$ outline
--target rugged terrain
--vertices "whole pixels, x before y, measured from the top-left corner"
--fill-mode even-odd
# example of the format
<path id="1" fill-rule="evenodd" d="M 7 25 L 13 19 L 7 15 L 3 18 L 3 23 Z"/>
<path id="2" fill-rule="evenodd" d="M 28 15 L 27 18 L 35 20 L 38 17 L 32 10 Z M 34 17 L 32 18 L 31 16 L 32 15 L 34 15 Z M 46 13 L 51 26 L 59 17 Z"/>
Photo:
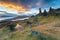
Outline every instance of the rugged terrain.
<path id="1" fill-rule="evenodd" d="M 52 16 L 48 17 L 40 16 L 33 16 L 27 20 L 21 21 L 9 22 L 9 21 L 4 25 L 1 24 L 0 26 L 6 26 L 1 28 L 0 29 L 0 40 L 60 40 L 60 17 L 58 16 Z M 7 25 L 11 24 L 11 23 L 15 25 L 15 29 L 17 30 L 13 31 L 9 30 L 9 26 Z"/>

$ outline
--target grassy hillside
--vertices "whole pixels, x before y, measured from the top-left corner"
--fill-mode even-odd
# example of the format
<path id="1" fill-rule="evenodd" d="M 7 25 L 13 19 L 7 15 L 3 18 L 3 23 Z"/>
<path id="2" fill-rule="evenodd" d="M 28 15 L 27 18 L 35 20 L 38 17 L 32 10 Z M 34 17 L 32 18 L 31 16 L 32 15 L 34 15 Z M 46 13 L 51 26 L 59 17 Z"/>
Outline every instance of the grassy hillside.
<path id="1" fill-rule="evenodd" d="M 58 15 L 57 17 L 55 16 L 43 17 L 45 16 L 34 16 L 30 18 L 27 20 L 21 21 L 9 22 L 4 25 L 0 25 L 2 28 L 0 28 L 0 40 L 60 40 L 59 36 L 60 38 L 59 34 L 60 36 L 60 30 L 59 32 L 60 28 L 60 17 Z M 12 32 L 9 30 L 9 26 L 6 24 L 11 24 L 12 23 L 14 25 L 19 24 L 23 27 L 24 27 L 26 28 L 21 31 L 20 30 Z"/>
<path id="2" fill-rule="evenodd" d="M 0 40 L 56 40 L 56 38 L 51 37 L 45 34 L 43 34 L 32 30 L 32 31 L 31 30 L 27 30 L 21 33 L 21 32 L 10 32 L 7 30 L 4 33 L 3 30 L 5 30 L 5 29 L 1 30 L 0 31 L 2 31 L 2 32 L 0 32 L 1 35 L 0 35 Z M 32 33 L 31 32 L 32 32 Z"/>

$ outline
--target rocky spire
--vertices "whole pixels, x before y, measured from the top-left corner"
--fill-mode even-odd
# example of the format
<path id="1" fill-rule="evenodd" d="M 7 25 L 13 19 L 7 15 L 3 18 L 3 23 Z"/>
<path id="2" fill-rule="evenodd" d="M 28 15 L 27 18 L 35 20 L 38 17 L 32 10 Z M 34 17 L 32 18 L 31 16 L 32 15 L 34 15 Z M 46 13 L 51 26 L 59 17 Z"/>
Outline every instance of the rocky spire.
<path id="1" fill-rule="evenodd" d="M 41 8 L 39 8 L 39 15 L 41 15 L 42 11 L 41 13 Z"/>
<path id="2" fill-rule="evenodd" d="M 54 9 L 50 7 L 49 11 L 49 15 L 54 15 Z"/>
<path id="3" fill-rule="evenodd" d="M 42 15 L 47 16 L 47 12 L 48 11 L 44 10 L 44 14 Z"/>
<path id="4" fill-rule="evenodd" d="M 39 13 L 41 13 L 41 8 L 39 8 Z"/>

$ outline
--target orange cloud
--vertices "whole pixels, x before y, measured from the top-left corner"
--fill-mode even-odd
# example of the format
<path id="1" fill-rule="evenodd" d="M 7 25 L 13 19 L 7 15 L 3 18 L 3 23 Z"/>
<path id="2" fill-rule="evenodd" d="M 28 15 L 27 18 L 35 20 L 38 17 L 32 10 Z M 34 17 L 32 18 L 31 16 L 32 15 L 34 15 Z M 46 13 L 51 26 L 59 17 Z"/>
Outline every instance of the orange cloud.
<path id="1" fill-rule="evenodd" d="M 18 11 L 27 11 L 27 7 L 26 9 L 25 7 L 21 5 L 17 5 L 13 3 L 1 2 L 0 1 L 0 6 L 2 6 L 6 8 Z"/>

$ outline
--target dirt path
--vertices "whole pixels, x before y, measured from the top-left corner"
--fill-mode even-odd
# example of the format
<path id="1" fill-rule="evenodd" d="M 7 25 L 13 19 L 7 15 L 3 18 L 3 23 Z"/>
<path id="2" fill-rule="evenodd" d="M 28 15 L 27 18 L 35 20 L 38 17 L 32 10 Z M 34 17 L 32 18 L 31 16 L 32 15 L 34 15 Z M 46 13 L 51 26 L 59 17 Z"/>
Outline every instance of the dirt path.
<path id="1" fill-rule="evenodd" d="M 34 30 L 39 32 L 44 33 L 48 35 L 52 36 L 58 39 L 59 40 L 60 40 L 60 27 L 56 27 L 53 25 L 57 25 L 55 24 L 60 23 L 60 20 L 56 20 L 50 23 L 38 26 L 33 28 Z"/>

